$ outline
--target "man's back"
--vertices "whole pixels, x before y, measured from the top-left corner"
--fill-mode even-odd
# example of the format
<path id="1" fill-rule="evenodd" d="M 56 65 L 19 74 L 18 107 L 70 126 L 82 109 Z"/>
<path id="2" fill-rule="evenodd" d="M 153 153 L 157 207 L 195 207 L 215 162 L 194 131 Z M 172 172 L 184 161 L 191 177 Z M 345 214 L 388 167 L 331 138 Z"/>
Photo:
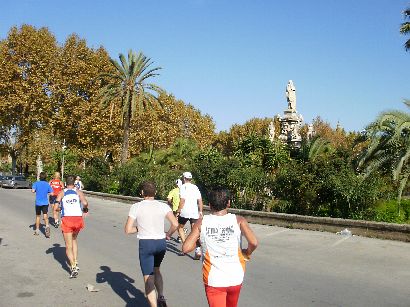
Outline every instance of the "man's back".
<path id="1" fill-rule="evenodd" d="M 199 190 L 197 186 L 189 182 L 188 182 L 184 184 L 183 184 L 180 189 L 180 198 L 185 200 L 184 205 L 184 206 L 181 211 L 180 215 L 181 217 L 192 218 L 199 218 L 198 207 L 198 200 L 201 199 L 201 195 Z"/>
<path id="2" fill-rule="evenodd" d="M 51 187 L 48 182 L 41 180 L 36 182 L 35 182 L 32 187 L 33 191 L 34 189 L 36 193 L 36 205 L 40 206 L 44 205 L 48 205 L 48 193 L 52 193 L 53 191 Z"/>

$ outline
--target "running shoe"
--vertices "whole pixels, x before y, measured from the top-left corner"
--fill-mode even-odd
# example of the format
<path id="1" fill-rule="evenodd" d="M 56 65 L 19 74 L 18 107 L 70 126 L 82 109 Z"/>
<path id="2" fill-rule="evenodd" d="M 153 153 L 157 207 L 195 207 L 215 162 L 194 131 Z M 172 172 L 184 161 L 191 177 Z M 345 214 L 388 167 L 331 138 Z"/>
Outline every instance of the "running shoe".
<path id="1" fill-rule="evenodd" d="M 194 258 L 195 260 L 199 260 L 200 259 L 202 255 L 200 247 L 197 247 L 195 250 L 195 254 Z"/>
<path id="2" fill-rule="evenodd" d="M 78 262 L 76 261 L 74 265 L 78 272 L 80 269 L 78 265 Z"/>
<path id="3" fill-rule="evenodd" d="M 33 234 L 33 235 L 38 236 L 39 235 L 39 231 L 37 230 L 35 230 Z"/>
<path id="4" fill-rule="evenodd" d="M 71 268 L 71 273 L 69 278 L 72 279 L 72 278 L 76 278 L 78 275 L 78 271 L 76 267 L 75 266 Z"/>
<path id="5" fill-rule="evenodd" d="M 159 296 L 157 301 L 158 307 L 167 307 L 166 300 L 164 297 L 165 296 Z"/>
<path id="6" fill-rule="evenodd" d="M 45 234 L 46 238 L 50 238 L 50 227 L 48 226 L 46 226 L 45 230 Z"/>
<path id="7" fill-rule="evenodd" d="M 57 228 L 59 227 L 60 223 L 58 220 L 54 223 L 54 227 Z"/>

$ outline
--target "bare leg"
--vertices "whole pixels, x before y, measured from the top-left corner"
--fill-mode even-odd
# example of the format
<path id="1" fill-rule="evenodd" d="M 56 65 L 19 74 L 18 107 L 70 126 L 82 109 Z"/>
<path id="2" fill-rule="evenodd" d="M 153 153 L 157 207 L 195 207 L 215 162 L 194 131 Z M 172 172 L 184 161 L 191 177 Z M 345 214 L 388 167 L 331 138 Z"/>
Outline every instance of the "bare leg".
<path id="1" fill-rule="evenodd" d="M 43 219 L 46 227 L 50 227 L 49 226 L 48 214 L 43 214 Z"/>
<path id="2" fill-rule="evenodd" d="M 183 224 L 179 224 L 178 227 L 178 233 L 182 241 L 182 243 L 184 243 L 186 239 L 186 236 L 184 232 L 184 226 Z"/>
<path id="3" fill-rule="evenodd" d="M 74 265 L 73 245 L 73 233 L 63 233 L 64 238 L 66 247 L 66 254 L 70 263 L 70 267 L 73 267 Z"/>
<path id="4" fill-rule="evenodd" d="M 162 296 L 163 296 L 163 280 L 161 272 L 159 267 L 154 267 L 154 281 L 157 292 L 159 297 Z"/>
<path id="5" fill-rule="evenodd" d="M 145 293 L 148 301 L 151 307 L 157 307 L 157 297 L 155 289 L 154 275 L 144 275 L 145 289 Z"/>
<path id="6" fill-rule="evenodd" d="M 40 223 L 40 215 L 36 215 L 35 224 L 35 229 L 33 230 L 38 231 L 39 231 Z"/>
<path id="7" fill-rule="evenodd" d="M 53 211 L 53 216 L 55 224 L 57 221 L 58 223 L 59 217 L 59 212 L 57 211 L 58 205 L 54 205 L 54 204 L 52 205 Z"/>
<path id="8" fill-rule="evenodd" d="M 78 232 L 72 234 L 72 243 L 73 259 L 73 263 L 76 264 L 77 264 L 78 254 L 78 247 L 77 240 Z"/>

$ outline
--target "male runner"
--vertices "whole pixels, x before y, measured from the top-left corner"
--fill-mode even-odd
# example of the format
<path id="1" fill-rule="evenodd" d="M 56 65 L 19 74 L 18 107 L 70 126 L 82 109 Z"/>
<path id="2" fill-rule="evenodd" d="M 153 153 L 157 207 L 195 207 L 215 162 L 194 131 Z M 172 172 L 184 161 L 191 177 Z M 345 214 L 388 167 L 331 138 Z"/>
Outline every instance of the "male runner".
<path id="1" fill-rule="evenodd" d="M 59 204 L 59 210 L 61 210 L 61 228 L 66 246 L 66 254 L 70 263 L 71 273 L 69 278 L 75 278 L 78 274 L 78 247 L 77 238 L 80 231 L 84 226 L 83 215 L 88 214 L 88 203 L 82 191 L 77 190 L 74 184 L 76 178 L 70 174 L 67 178 L 66 183 L 67 187 L 59 193 L 56 199 L 56 204 Z"/>
<path id="2" fill-rule="evenodd" d="M 211 211 L 211 215 L 206 215 L 198 220 L 182 247 L 184 252 L 190 252 L 196 247 L 196 241 L 200 238 L 204 255 L 203 262 L 202 275 L 209 307 L 236 307 L 237 305 L 245 271 L 245 261 L 249 261 L 252 253 L 257 248 L 258 242 L 256 237 L 246 221 L 243 217 L 228 213 L 228 209 L 230 205 L 230 196 L 228 191 L 224 189 L 219 189 L 212 191 L 209 195 L 209 203 Z M 241 240 L 242 234 L 248 242 L 247 249 L 241 250 Z"/>
<path id="3" fill-rule="evenodd" d="M 39 176 L 40 180 L 35 182 L 32 186 L 32 192 L 36 194 L 35 205 L 35 209 L 36 215 L 35 224 L 34 235 L 39 235 L 40 220 L 40 216 L 42 212 L 45 225 L 45 235 L 48 239 L 50 236 L 50 230 L 48 218 L 48 194 L 53 192 L 52 188 L 46 180 L 46 172 L 41 172 Z"/>
<path id="4" fill-rule="evenodd" d="M 52 207 L 53 212 L 54 224 L 54 228 L 58 228 L 60 224 L 59 219 L 58 204 L 56 204 L 56 200 L 57 196 L 62 190 L 64 188 L 64 184 L 61 180 L 61 176 L 59 172 L 54 172 L 54 177 L 49 183 L 53 190 L 53 191 L 49 197 L 49 202 Z"/>
<path id="5" fill-rule="evenodd" d="M 160 265 L 166 253 L 166 240 L 169 240 L 178 227 L 178 223 L 170 208 L 165 204 L 154 199 L 156 192 L 156 185 L 152 182 L 144 182 L 142 185 L 142 195 L 144 200 L 131 206 L 126 224 L 124 228 L 126 234 L 132 234 L 136 233 L 139 240 L 139 259 L 145 285 L 145 292 L 148 300 L 151 307 L 158 306 L 163 307 L 167 307 L 163 292 L 163 281 L 160 269 Z M 165 218 L 171 223 L 170 227 L 165 234 L 164 227 Z"/>
<path id="6" fill-rule="evenodd" d="M 183 175 L 184 183 L 180 189 L 180 202 L 179 206 L 177 210 L 178 222 L 178 232 L 183 244 L 186 238 L 185 234 L 184 229 L 185 224 L 189 221 L 191 226 L 191 231 L 193 226 L 197 221 L 199 217 L 202 217 L 203 205 L 201 194 L 197 186 L 192 183 L 192 174 L 189 172 L 184 172 Z M 195 250 L 195 259 L 199 260 L 201 256 L 200 242 L 198 239 L 197 243 L 197 247 Z M 182 251 L 180 255 L 185 255 Z"/>

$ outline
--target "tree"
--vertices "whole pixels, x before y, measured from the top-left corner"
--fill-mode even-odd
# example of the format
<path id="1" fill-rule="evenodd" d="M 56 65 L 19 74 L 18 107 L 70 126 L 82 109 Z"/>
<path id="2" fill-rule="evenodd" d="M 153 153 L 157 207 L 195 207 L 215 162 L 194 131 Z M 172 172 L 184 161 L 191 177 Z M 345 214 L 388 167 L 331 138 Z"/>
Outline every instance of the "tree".
<path id="1" fill-rule="evenodd" d="M 409 23 L 410 17 L 410 8 L 408 8 L 402 12 L 406 21 L 401 24 L 400 29 L 400 33 L 406 35 L 410 34 L 410 21 Z M 408 51 L 410 50 L 410 39 L 405 42 L 404 46 L 407 52 Z"/>
<path id="2" fill-rule="evenodd" d="M 139 115 L 138 121 L 134 121 L 131 125 L 130 144 L 130 151 L 131 155 L 137 154 L 151 147 L 154 149 L 166 148 L 172 145 L 178 139 L 192 140 L 201 148 L 209 146 L 213 141 L 215 137 L 215 126 L 210 116 L 201 114 L 199 110 L 195 109 L 192 105 L 186 104 L 182 101 L 177 99 L 173 96 L 164 92 L 159 95 L 158 99 L 160 103 L 153 106 L 153 109 Z"/>
<path id="3" fill-rule="evenodd" d="M 38 29 L 28 25 L 24 25 L 19 28 L 15 27 L 11 28 L 6 39 L 0 41 L 0 61 L 2 65 L 0 72 L 0 126 L 7 131 L 14 135 L 13 140 L 13 146 L 9 147 L 9 153 L 14 160 L 17 154 L 27 151 L 30 144 L 32 134 L 48 125 L 53 115 L 53 106 L 50 99 L 57 73 L 58 46 L 55 38 L 46 27 Z"/>
<path id="4" fill-rule="evenodd" d="M 359 168 L 364 169 L 365 177 L 376 171 L 380 171 L 383 173 L 391 173 L 392 178 L 398 185 L 397 192 L 398 210 L 400 210 L 400 203 L 403 191 L 408 181 L 410 174 L 410 169 L 408 164 L 410 156 L 410 113 L 394 110 L 392 111 L 384 112 L 379 115 L 374 122 L 369 125 L 366 129 L 368 138 L 370 139 L 370 144 L 360 160 L 359 164 Z M 405 104 L 410 108 L 410 101 L 405 101 Z"/>
<path id="5" fill-rule="evenodd" d="M 146 83 L 149 79 L 159 75 L 157 71 L 161 69 L 160 67 L 150 68 L 153 62 L 141 52 L 137 54 L 130 49 L 127 60 L 123 54 L 119 54 L 120 64 L 115 60 L 111 59 L 110 61 L 115 68 L 115 72 L 101 75 L 107 82 L 101 89 L 102 106 L 106 108 L 110 105 L 113 109 L 118 103 L 121 110 L 121 120 L 123 128 L 123 141 L 121 153 L 121 163 L 124 164 L 128 157 L 129 147 L 130 127 L 132 118 L 152 107 L 157 101 L 151 92 L 159 93 L 162 91 L 157 85 L 150 83 Z"/>

